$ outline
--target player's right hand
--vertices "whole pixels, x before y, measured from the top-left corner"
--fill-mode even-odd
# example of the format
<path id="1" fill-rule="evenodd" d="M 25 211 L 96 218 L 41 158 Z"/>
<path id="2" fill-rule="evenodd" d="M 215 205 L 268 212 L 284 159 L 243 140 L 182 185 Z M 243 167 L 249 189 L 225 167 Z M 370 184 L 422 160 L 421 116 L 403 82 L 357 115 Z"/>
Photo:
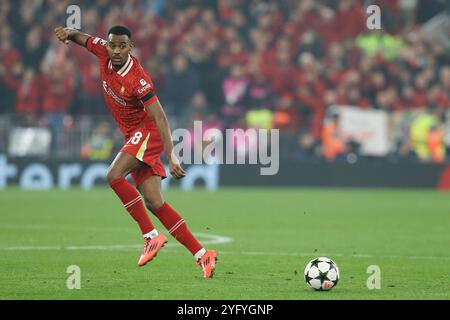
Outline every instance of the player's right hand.
<path id="1" fill-rule="evenodd" d="M 68 33 L 65 29 L 66 28 L 60 27 L 56 27 L 54 30 L 56 37 L 57 35 L 58 40 L 66 44 L 67 45 L 69 43 L 68 38 L 69 34 Z"/>

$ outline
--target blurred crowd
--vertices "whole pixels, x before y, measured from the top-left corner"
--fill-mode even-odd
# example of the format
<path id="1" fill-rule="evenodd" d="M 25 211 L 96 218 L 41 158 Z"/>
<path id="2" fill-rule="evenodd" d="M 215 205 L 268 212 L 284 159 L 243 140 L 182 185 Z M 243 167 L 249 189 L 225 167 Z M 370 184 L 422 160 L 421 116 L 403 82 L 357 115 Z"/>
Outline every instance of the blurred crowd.
<path id="1" fill-rule="evenodd" d="M 433 128 L 440 130 L 450 105 L 450 55 L 445 43 L 427 35 L 421 28 L 421 24 L 445 9 L 445 1 L 398 0 L 380 1 L 346 0 L 216 0 L 148 0 L 106 1 L 26 0 L 20 1 L 2 0 L 0 6 L 0 114 L 17 114 L 23 125 L 48 126 L 57 137 L 53 144 L 64 144 L 62 132 L 71 128 L 78 117 L 109 114 L 103 100 L 98 67 L 95 57 L 73 43 L 67 46 L 57 42 L 53 34 L 53 27 L 66 24 L 68 5 L 75 4 L 81 7 L 81 31 L 105 38 L 107 30 L 114 24 L 124 24 L 132 31 L 133 52 L 153 78 L 158 96 L 175 127 L 190 127 L 193 120 L 203 120 L 207 127 L 228 128 L 279 128 L 282 135 L 282 152 L 296 157 L 314 157 L 324 155 L 331 160 L 347 149 L 342 143 L 328 156 L 326 143 L 337 133 L 325 125 L 328 118 L 336 120 L 328 111 L 331 105 L 350 105 L 365 109 L 379 109 L 402 115 L 419 110 L 434 117 Z M 368 3 L 381 6 L 382 30 L 368 30 L 366 24 Z M 419 156 L 412 146 L 408 129 L 394 151 L 401 156 Z M 102 121 L 95 132 L 108 132 Z"/>

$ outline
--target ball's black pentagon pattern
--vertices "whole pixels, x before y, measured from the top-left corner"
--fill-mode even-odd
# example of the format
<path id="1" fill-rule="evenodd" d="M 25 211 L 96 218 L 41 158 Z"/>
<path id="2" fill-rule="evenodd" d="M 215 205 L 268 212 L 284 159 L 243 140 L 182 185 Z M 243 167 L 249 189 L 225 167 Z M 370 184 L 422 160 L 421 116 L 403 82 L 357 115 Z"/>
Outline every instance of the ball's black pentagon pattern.
<path id="1" fill-rule="evenodd" d="M 326 291 L 330 290 L 338 284 L 339 280 L 339 270 L 335 262 L 328 258 L 323 257 L 319 257 L 310 261 L 307 265 L 305 269 L 304 278 L 307 284 L 312 288 L 317 291 Z M 325 288 L 330 284 L 332 284 L 330 288 Z"/>

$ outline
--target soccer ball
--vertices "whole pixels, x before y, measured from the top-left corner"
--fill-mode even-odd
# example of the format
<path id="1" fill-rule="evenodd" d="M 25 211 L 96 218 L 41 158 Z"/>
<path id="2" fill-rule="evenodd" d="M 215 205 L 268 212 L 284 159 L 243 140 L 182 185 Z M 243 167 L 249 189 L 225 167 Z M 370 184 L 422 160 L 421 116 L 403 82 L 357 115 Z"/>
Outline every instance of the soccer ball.
<path id="1" fill-rule="evenodd" d="M 338 267 L 336 263 L 330 259 L 325 257 L 318 257 L 318 258 L 311 260 L 307 265 L 304 271 L 304 277 L 306 282 L 309 286 L 315 290 L 320 291 L 328 291 L 337 285 L 340 277 Z"/>

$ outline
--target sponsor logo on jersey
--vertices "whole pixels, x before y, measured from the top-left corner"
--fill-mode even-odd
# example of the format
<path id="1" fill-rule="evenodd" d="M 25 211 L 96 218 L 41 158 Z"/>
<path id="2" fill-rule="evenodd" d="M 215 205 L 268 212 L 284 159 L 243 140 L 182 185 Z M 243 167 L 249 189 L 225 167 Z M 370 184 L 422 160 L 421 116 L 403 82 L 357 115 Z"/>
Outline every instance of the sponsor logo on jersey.
<path id="1" fill-rule="evenodd" d="M 128 106 L 127 105 L 126 101 L 115 94 L 111 88 L 107 85 L 106 81 L 103 81 L 103 87 L 106 93 L 112 97 L 115 101 L 124 106 Z"/>

